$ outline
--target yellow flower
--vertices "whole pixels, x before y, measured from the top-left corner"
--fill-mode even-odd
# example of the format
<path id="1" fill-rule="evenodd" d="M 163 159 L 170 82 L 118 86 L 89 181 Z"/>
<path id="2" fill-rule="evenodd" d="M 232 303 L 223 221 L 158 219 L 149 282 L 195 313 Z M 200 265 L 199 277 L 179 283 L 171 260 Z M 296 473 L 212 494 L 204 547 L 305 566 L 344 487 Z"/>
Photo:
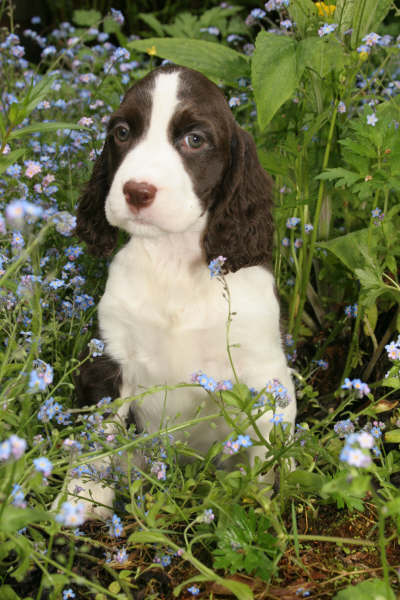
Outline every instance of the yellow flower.
<path id="1" fill-rule="evenodd" d="M 146 49 L 147 54 L 151 56 L 155 56 L 157 54 L 156 47 L 154 45 L 150 48 Z"/>
<path id="2" fill-rule="evenodd" d="M 325 4 L 325 2 L 316 2 L 315 4 L 318 10 L 318 15 L 321 17 L 328 17 L 332 16 L 335 11 L 336 7 L 337 6 L 333 5 L 329 4 L 329 5 Z"/>

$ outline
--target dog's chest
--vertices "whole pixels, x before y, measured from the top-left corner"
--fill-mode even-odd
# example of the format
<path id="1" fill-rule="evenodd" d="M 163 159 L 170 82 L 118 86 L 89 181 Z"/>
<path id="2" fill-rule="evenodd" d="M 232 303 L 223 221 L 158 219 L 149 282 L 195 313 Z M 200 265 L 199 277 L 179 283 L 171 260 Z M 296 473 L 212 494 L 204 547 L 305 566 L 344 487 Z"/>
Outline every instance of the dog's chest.
<path id="1" fill-rule="evenodd" d="M 140 261 L 131 265 L 117 257 L 117 262 L 112 265 L 105 293 L 99 307 L 100 328 L 109 353 L 122 365 L 124 382 L 146 387 L 166 383 L 175 384 L 181 381 L 189 381 L 193 372 L 200 369 L 224 377 L 229 376 L 225 337 L 228 306 L 222 295 L 222 288 L 219 282 L 211 280 L 206 266 L 194 275 L 184 267 L 167 263 L 160 268 L 150 261 Z"/>

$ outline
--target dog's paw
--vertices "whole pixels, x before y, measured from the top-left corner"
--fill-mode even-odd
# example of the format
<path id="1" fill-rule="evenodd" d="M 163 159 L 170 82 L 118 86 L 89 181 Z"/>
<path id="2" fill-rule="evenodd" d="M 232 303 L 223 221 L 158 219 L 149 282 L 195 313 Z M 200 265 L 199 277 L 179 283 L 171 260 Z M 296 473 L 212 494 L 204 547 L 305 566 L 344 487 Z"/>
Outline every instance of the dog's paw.
<path id="1" fill-rule="evenodd" d="M 83 511 L 84 521 L 91 520 L 106 520 L 111 518 L 113 514 L 113 504 L 115 496 L 115 492 L 113 488 L 105 486 L 97 482 L 89 481 L 84 481 L 80 479 L 72 479 L 68 485 L 67 494 L 60 494 L 54 501 L 51 508 L 51 512 L 55 513 L 59 513 L 63 503 L 68 502 L 74 505 L 78 504 L 83 505 Z"/>

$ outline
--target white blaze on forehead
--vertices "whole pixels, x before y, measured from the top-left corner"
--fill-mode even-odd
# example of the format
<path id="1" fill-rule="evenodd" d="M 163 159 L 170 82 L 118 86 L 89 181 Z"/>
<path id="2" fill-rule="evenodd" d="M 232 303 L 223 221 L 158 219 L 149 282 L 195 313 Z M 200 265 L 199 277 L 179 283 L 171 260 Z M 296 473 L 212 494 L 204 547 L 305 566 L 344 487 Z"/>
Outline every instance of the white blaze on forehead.
<path id="1" fill-rule="evenodd" d="M 186 170 L 181 154 L 168 137 L 170 125 L 178 106 L 179 72 L 161 73 L 157 75 L 151 93 L 151 111 L 149 125 L 144 134 L 124 157 L 114 176 L 106 201 L 105 210 L 109 224 L 125 229 L 132 234 L 143 236 L 158 234 L 162 232 L 175 233 L 189 231 L 199 231 L 204 226 L 203 209 L 200 199 L 196 195 L 190 175 Z M 149 206 L 141 208 L 138 212 L 132 211 L 123 192 L 124 184 L 131 180 L 151 184 L 157 189 L 154 199 Z"/>
<path id="2" fill-rule="evenodd" d="M 168 127 L 171 119 L 175 111 L 178 101 L 179 73 L 175 72 L 172 73 L 163 73 L 157 76 L 152 95 L 152 104 L 150 124 L 147 134 L 145 134 L 144 142 L 156 143 L 160 138 L 167 139 L 168 135 Z"/>

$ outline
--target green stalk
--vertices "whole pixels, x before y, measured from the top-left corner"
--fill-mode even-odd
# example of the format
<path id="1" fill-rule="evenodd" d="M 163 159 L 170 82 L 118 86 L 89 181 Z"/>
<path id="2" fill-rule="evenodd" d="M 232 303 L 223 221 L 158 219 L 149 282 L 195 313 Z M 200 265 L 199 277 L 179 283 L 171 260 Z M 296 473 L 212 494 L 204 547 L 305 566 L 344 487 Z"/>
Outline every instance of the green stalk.
<path id="1" fill-rule="evenodd" d="M 307 285 L 309 281 L 311 272 L 312 264 L 317 238 L 319 221 L 325 186 L 324 180 L 320 180 L 316 207 L 313 225 L 308 252 L 305 262 L 305 267 L 303 275 L 299 302 L 296 315 L 292 335 L 296 344 L 301 323 L 301 320 L 306 298 Z M 328 164 L 334 133 L 336 121 L 338 105 L 338 98 L 335 101 L 324 157 L 322 165 L 322 171 L 326 169 Z"/>

